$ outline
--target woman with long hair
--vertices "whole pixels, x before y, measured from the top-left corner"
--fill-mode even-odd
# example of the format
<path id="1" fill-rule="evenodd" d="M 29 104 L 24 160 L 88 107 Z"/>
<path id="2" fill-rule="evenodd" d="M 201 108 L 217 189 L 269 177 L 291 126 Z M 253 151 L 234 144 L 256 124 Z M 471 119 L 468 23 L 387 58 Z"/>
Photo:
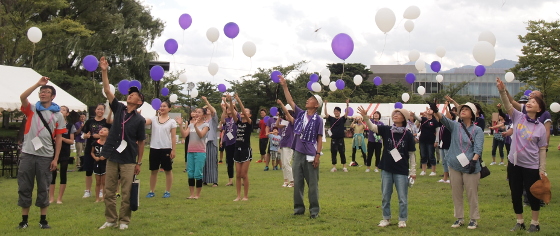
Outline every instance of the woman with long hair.
<path id="1" fill-rule="evenodd" d="M 237 93 L 235 93 L 235 100 L 239 103 L 241 110 L 240 116 L 235 109 L 227 109 L 232 112 L 231 114 L 237 126 L 237 133 L 234 158 L 236 171 L 236 186 L 237 196 L 233 201 L 240 201 L 238 200 L 247 201 L 248 199 L 248 194 L 249 186 L 248 171 L 252 157 L 252 152 L 250 138 L 251 140 L 251 134 L 253 129 L 251 117 L 251 111 L 247 108 L 245 108 Z M 231 95 L 227 94 L 228 106 L 230 108 L 234 106 L 232 102 Z M 244 198 L 241 194 L 241 181 L 243 181 L 244 193 Z"/>
<path id="2" fill-rule="evenodd" d="M 59 194 L 57 200 L 57 204 L 62 204 L 62 198 L 64 194 L 67 182 L 67 174 L 68 164 L 70 157 L 71 152 L 70 147 L 74 142 L 74 134 L 76 130 L 75 126 L 71 123 L 68 122 L 67 118 L 69 114 L 69 108 L 66 106 L 61 106 L 60 112 L 61 112 L 66 122 L 66 126 L 67 132 L 62 135 L 62 145 L 60 151 L 58 162 L 60 165 L 59 173 L 60 171 L 60 179 Z M 49 190 L 49 203 L 53 203 L 54 199 L 55 186 L 57 175 L 57 171 L 53 171 L 51 184 Z"/>
<path id="3" fill-rule="evenodd" d="M 205 141 L 207 133 L 209 130 L 209 124 L 204 121 L 205 116 L 206 114 L 202 108 L 196 108 L 193 114 L 193 120 L 189 126 L 189 133 L 187 133 L 189 140 L 187 163 L 188 185 L 189 185 L 190 195 L 187 199 L 199 199 L 202 187 L 203 169 L 206 162 L 206 145 Z"/>
<path id="4" fill-rule="evenodd" d="M 97 105 L 95 112 L 95 117 L 90 119 L 86 122 L 82 131 L 84 139 L 86 139 L 86 146 L 84 152 L 84 159 L 82 165 L 83 169 L 86 173 L 86 189 L 84 193 L 83 198 L 91 197 L 91 190 L 93 170 L 95 164 L 95 160 L 91 155 L 92 148 L 92 144 L 100 138 L 98 132 L 109 122 L 103 117 L 106 109 L 105 104 L 101 103 Z"/>
<path id="5" fill-rule="evenodd" d="M 209 125 L 209 131 L 207 136 L 206 145 L 206 162 L 203 173 L 203 184 L 212 184 L 212 187 L 218 187 L 218 148 L 219 144 L 218 133 L 218 128 L 219 120 L 215 109 L 207 99 L 205 96 L 201 96 L 202 100 L 207 104 L 203 107 L 206 109 L 206 115 L 205 120 Z"/>

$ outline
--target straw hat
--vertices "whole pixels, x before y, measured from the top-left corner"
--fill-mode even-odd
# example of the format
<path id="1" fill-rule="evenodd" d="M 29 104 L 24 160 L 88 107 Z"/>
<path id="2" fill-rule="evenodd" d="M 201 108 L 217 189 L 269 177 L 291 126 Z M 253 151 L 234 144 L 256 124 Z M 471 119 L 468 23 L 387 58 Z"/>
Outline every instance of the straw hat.
<path id="1" fill-rule="evenodd" d="M 551 187 L 549 179 L 545 176 L 543 176 L 543 178 L 539 180 L 538 180 L 530 187 L 530 191 L 532 195 L 548 204 L 550 203 L 551 197 Z"/>

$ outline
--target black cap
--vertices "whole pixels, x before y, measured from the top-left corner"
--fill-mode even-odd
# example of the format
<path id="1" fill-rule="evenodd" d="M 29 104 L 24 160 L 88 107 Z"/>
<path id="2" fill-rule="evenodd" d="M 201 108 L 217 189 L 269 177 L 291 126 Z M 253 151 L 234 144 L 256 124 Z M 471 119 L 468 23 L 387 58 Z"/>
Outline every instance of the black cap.
<path id="1" fill-rule="evenodd" d="M 144 97 L 144 96 L 136 86 L 133 86 L 128 89 L 128 93 L 130 96 L 130 94 L 135 92 L 139 94 L 140 98 L 141 98 L 142 104 L 139 105 L 140 108 L 143 104 L 145 100 Z"/>

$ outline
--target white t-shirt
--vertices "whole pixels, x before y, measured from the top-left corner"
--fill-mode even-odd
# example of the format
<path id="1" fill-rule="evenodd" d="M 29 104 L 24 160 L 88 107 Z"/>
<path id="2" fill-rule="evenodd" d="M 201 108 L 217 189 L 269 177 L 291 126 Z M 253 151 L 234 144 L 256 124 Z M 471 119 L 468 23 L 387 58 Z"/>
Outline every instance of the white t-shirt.
<path id="1" fill-rule="evenodd" d="M 177 124 L 175 120 L 171 118 L 161 124 L 157 116 L 155 116 L 150 118 L 152 122 L 152 133 L 151 138 L 150 147 L 156 149 L 171 149 L 172 147 L 171 133 L 171 129 L 177 128 Z"/>

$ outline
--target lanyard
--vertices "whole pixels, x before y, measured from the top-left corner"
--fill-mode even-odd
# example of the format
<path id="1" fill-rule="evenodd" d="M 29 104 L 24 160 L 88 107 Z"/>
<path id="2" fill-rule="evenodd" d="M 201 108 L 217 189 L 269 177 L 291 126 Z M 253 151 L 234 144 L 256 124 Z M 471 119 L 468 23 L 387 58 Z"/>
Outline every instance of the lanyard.
<path id="1" fill-rule="evenodd" d="M 529 143 L 528 141 L 520 150 L 518 146 L 519 146 L 517 140 L 521 137 L 516 137 L 516 143 L 515 148 L 516 146 L 516 151 L 517 153 L 525 149 L 525 148 Z M 529 141 L 532 137 L 537 126 L 536 124 L 535 124 L 532 131 L 530 135 L 527 139 Z M 526 119 L 524 119 L 523 123 L 528 123 Z M 518 133 L 520 133 L 519 129 L 516 129 L 518 134 L 519 136 L 520 134 Z"/>
<path id="2" fill-rule="evenodd" d="M 402 141 L 406 134 L 407 129 L 405 129 L 401 138 L 397 144 L 395 141 L 394 136 L 394 132 L 391 130 L 392 139 L 394 146 L 395 149 L 397 149 L 399 145 Z"/>
<path id="3" fill-rule="evenodd" d="M 466 149 L 463 149 L 462 145 L 463 141 L 462 137 L 462 133 L 463 132 L 459 131 L 459 140 L 460 148 L 462 152 L 462 153 L 466 153 L 466 152 L 470 147 L 473 144 L 474 140 L 474 133 L 475 129 L 473 129 L 473 131 L 468 131 L 468 127 L 467 129 L 465 125 L 465 128 L 468 132 L 472 133 L 471 134 L 472 141 L 469 137 L 469 144 Z M 476 124 L 471 124 L 471 127 L 474 127 L 475 125 Z M 460 123 L 461 127 L 462 126 L 465 124 Z"/>
<path id="4" fill-rule="evenodd" d="M 135 114 L 136 113 L 132 113 L 132 114 L 129 118 L 125 120 L 124 119 L 126 117 L 126 113 L 123 109 L 123 120 L 124 120 L 121 124 L 122 124 L 122 140 L 124 140 L 125 129 L 125 125 Z"/>
<path id="5" fill-rule="evenodd" d="M 54 113 L 51 113 L 51 116 L 48 122 L 46 123 L 49 124 L 50 124 L 54 116 Z M 38 130 L 36 136 L 39 136 L 40 132 L 45 128 L 47 127 L 44 126 Z M 37 127 L 40 127 L 40 119 L 37 119 Z"/>
<path id="6" fill-rule="evenodd" d="M 334 128 L 334 125 L 343 117 L 338 118 L 331 126 L 331 130 L 333 126 Z"/>
<path id="7" fill-rule="evenodd" d="M 423 123 L 421 124 L 420 128 L 422 128 L 424 124 L 425 124 L 433 119 L 434 118 L 430 119 L 429 119 L 426 117 L 427 120 Z"/>

